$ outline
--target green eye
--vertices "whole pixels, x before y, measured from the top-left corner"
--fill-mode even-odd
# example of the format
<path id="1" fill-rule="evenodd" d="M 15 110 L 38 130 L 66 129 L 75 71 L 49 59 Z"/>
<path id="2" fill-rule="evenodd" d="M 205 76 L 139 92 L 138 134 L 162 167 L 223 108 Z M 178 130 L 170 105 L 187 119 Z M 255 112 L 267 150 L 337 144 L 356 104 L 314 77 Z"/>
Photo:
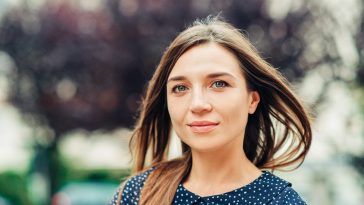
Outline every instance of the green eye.
<path id="1" fill-rule="evenodd" d="M 186 91 L 187 89 L 187 87 L 183 85 L 177 85 L 173 87 L 172 91 L 176 93 Z"/>
<path id="2" fill-rule="evenodd" d="M 224 81 L 220 81 L 222 80 L 218 81 L 215 81 L 212 86 L 212 87 L 221 88 L 228 86 L 226 85 L 228 84 Z"/>

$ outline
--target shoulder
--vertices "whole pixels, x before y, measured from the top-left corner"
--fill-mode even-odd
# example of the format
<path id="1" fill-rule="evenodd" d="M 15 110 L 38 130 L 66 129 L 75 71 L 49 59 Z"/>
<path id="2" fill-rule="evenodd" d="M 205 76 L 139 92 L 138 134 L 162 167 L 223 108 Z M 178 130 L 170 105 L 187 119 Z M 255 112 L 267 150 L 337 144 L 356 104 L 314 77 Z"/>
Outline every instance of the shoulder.
<path id="1" fill-rule="evenodd" d="M 138 204 L 140 193 L 144 185 L 144 183 L 147 178 L 154 169 L 154 167 L 153 167 L 136 175 L 131 177 L 125 181 L 121 187 L 117 190 L 111 202 L 112 205 L 116 205 L 117 204 L 117 200 L 120 193 L 122 190 L 122 199 L 120 204 L 126 204 L 130 205 L 134 204 Z"/>
<path id="2" fill-rule="evenodd" d="M 272 174 L 267 172 L 266 174 L 265 172 L 264 183 L 266 184 L 274 187 L 273 190 L 276 190 L 272 193 L 272 197 L 269 203 L 271 205 L 284 205 L 288 204 L 293 205 L 306 205 L 306 204 L 296 191 L 292 188 L 292 184 Z"/>
<path id="3" fill-rule="evenodd" d="M 280 194 L 276 196 L 274 200 L 269 204 L 273 205 L 306 205 L 306 203 L 304 201 L 295 190 L 291 187 L 286 187 Z"/>

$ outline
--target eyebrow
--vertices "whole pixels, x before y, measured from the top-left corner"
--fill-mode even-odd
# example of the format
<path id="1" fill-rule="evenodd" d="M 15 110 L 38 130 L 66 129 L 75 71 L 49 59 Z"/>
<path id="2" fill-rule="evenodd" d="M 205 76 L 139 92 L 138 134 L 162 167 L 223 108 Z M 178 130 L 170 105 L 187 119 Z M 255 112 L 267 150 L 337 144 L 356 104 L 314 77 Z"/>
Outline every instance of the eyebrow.
<path id="1" fill-rule="evenodd" d="M 219 77 L 226 76 L 230 77 L 235 78 L 232 74 L 224 72 L 215 72 L 217 73 L 212 73 L 207 75 L 207 78 L 214 78 Z M 167 83 L 173 81 L 180 81 L 188 79 L 184 76 L 174 76 L 176 77 L 172 77 L 168 79 Z"/>

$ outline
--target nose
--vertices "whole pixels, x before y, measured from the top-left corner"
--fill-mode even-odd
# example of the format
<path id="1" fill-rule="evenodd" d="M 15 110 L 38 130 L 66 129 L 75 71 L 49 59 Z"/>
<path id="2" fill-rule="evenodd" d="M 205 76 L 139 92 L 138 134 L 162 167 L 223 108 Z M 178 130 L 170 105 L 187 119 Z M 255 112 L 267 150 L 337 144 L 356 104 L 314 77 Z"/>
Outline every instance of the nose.
<path id="1" fill-rule="evenodd" d="M 192 113 L 199 114 L 211 111 L 212 110 L 212 106 L 207 98 L 206 94 L 201 90 L 194 90 L 192 93 L 192 95 L 190 105 L 190 109 Z"/>

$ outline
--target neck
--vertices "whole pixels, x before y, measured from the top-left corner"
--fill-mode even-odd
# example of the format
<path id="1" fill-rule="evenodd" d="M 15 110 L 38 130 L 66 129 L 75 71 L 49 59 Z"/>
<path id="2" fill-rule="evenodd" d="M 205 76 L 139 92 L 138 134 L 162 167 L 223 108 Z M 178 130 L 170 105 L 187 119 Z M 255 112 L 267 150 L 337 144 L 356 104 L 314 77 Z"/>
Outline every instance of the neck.
<path id="1" fill-rule="evenodd" d="M 243 149 L 234 151 L 234 149 L 230 150 L 226 150 L 221 150 L 214 152 L 202 152 L 192 151 L 192 165 L 190 174 L 184 183 L 184 186 L 191 191 L 200 195 L 200 196 L 218 194 L 227 192 L 243 186 L 255 180 L 262 172 L 249 161 L 244 153 Z"/>

